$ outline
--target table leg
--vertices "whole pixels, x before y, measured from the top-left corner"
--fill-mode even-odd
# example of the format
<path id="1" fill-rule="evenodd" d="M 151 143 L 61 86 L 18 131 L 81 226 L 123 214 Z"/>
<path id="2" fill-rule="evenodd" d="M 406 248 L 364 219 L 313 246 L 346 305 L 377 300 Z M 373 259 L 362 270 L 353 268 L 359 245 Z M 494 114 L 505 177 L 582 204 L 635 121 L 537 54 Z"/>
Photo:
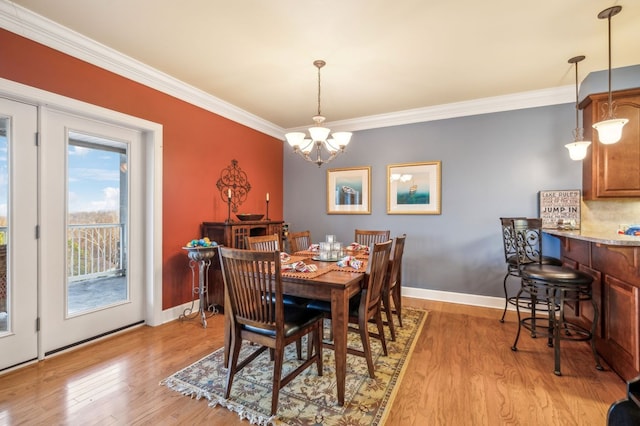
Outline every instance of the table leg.
<path id="1" fill-rule="evenodd" d="M 343 407 L 344 403 L 345 395 L 347 342 L 348 316 L 349 300 L 344 290 L 334 289 L 331 293 L 331 299 L 332 323 L 334 342 L 334 354 L 335 358 L 338 404 Z"/>

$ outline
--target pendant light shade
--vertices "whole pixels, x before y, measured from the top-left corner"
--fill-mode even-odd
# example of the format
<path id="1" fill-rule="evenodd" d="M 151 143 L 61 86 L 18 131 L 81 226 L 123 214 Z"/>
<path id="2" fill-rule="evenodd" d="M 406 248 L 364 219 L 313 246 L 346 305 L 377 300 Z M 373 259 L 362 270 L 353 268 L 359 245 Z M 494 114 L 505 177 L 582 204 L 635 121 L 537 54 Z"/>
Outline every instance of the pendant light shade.
<path id="1" fill-rule="evenodd" d="M 587 141 L 583 141 L 579 142 L 575 142 L 564 145 L 569 151 L 570 158 L 576 161 L 583 160 L 587 154 L 587 150 L 591 143 Z"/>
<path id="2" fill-rule="evenodd" d="M 582 55 L 581 55 L 569 59 L 568 62 L 575 65 L 575 95 L 576 99 L 575 104 L 575 108 L 576 126 L 573 132 L 574 142 L 564 145 L 568 150 L 571 159 L 577 161 L 584 159 L 587 153 L 587 149 L 592 142 L 583 140 L 583 128 L 579 126 L 578 78 L 578 63 L 586 58 Z"/>
<path id="3" fill-rule="evenodd" d="M 598 14 L 598 19 L 608 19 L 608 114 L 606 119 L 602 121 L 593 124 L 593 128 L 597 131 L 600 142 L 604 144 L 612 144 L 617 142 L 621 139 L 623 126 L 630 120 L 623 118 L 615 118 L 613 111 L 612 96 L 611 73 L 611 18 L 619 13 L 623 7 L 615 6 L 606 9 Z"/>
<path id="4" fill-rule="evenodd" d="M 613 144 L 617 142 L 621 139 L 622 135 L 622 131 L 624 126 L 629 120 L 624 118 L 618 119 L 613 118 L 608 120 L 601 121 L 593 124 L 593 128 L 598 131 L 598 137 L 600 142 L 604 144 Z"/>

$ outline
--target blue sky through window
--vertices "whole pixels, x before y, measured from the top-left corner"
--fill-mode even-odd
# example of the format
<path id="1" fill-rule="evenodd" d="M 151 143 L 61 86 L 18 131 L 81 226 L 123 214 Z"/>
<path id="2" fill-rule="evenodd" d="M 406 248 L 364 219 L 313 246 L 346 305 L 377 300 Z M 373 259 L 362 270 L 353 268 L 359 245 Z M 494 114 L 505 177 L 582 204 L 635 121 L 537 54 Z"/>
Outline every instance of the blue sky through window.
<path id="1" fill-rule="evenodd" d="M 118 211 L 120 199 L 120 153 L 70 144 L 68 154 L 68 203 L 69 213 L 105 211 Z"/>

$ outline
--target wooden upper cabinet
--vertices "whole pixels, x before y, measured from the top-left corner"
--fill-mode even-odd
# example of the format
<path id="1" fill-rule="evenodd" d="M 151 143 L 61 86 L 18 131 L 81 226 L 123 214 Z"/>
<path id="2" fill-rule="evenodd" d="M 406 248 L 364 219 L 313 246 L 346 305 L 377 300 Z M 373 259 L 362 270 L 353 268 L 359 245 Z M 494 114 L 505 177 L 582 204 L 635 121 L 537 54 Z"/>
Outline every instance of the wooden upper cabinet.
<path id="1" fill-rule="evenodd" d="M 604 119 L 608 113 L 608 93 L 595 94 L 587 97 L 579 106 L 583 111 L 583 123 L 585 140 L 592 140 L 587 156 L 583 161 L 583 199 L 590 200 L 618 198 L 640 197 L 640 88 L 613 92 L 614 114 L 616 118 L 626 118 L 630 121 L 624 126 L 621 140 L 615 144 L 605 145 L 599 142 L 597 132 L 592 128 L 592 124 Z"/>

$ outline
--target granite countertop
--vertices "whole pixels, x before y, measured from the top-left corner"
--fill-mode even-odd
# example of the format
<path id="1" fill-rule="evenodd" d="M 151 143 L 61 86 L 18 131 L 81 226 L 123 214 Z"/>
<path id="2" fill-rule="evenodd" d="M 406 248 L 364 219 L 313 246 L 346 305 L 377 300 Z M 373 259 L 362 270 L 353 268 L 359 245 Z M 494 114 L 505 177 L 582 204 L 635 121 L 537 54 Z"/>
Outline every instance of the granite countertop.
<path id="1" fill-rule="evenodd" d="M 543 229 L 543 232 L 554 236 L 571 238 L 608 245 L 625 246 L 640 246 L 640 236 L 631 236 L 617 233 L 617 232 L 608 230 L 604 231 L 590 230 L 570 230 L 548 229 Z"/>

